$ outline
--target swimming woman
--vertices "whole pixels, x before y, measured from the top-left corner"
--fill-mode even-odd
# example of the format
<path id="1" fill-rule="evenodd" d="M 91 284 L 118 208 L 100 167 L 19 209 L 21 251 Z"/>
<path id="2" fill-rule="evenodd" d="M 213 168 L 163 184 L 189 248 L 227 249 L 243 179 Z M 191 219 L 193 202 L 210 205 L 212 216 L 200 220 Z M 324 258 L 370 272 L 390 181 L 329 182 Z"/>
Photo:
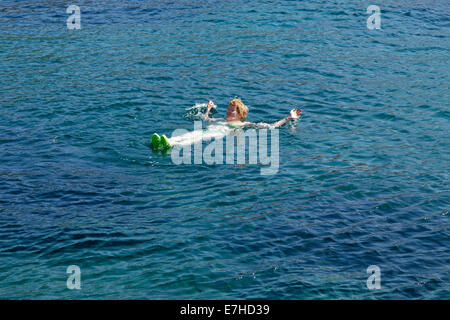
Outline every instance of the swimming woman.
<path id="1" fill-rule="evenodd" d="M 207 121 L 214 122 L 216 125 L 209 130 L 211 126 L 204 132 L 199 132 L 193 131 L 180 136 L 176 136 L 169 139 L 165 135 L 159 136 L 158 134 L 154 133 L 151 139 L 154 150 L 166 150 L 175 145 L 192 144 L 198 139 L 209 138 L 226 135 L 229 130 L 247 127 L 260 128 L 276 128 L 281 126 L 290 120 L 299 118 L 302 111 L 301 109 L 292 109 L 288 116 L 272 124 L 264 123 L 253 123 L 245 121 L 249 110 L 247 106 L 238 98 L 235 98 L 229 103 L 225 121 L 222 119 L 209 118 L 210 110 L 215 106 L 213 102 L 209 100 L 206 111 L 202 118 Z"/>

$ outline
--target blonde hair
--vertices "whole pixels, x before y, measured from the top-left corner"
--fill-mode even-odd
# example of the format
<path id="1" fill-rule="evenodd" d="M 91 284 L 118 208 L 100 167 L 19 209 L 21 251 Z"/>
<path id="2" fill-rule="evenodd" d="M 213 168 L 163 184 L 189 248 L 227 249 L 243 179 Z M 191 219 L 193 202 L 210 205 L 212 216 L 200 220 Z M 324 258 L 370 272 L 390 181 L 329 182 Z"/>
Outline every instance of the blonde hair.
<path id="1" fill-rule="evenodd" d="M 240 98 L 234 98 L 234 99 L 230 101 L 229 106 L 235 106 L 239 115 L 241 118 L 241 120 L 245 119 L 247 115 L 249 110 L 247 106 L 243 104 L 243 103 Z"/>

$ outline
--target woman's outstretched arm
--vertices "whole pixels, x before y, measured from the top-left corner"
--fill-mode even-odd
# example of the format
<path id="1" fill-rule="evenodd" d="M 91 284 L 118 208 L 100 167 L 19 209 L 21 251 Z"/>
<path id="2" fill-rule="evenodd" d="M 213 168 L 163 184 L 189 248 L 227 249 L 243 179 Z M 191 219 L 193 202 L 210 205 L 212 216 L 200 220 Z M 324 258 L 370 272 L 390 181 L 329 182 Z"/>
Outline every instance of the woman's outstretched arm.
<path id="1" fill-rule="evenodd" d="M 272 124 L 264 123 L 248 123 L 249 126 L 254 126 L 257 128 L 277 128 L 283 125 L 288 121 L 293 119 L 297 119 L 299 118 L 302 111 L 301 109 L 293 109 L 289 112 L 291 113 L 286 117 Z"/>

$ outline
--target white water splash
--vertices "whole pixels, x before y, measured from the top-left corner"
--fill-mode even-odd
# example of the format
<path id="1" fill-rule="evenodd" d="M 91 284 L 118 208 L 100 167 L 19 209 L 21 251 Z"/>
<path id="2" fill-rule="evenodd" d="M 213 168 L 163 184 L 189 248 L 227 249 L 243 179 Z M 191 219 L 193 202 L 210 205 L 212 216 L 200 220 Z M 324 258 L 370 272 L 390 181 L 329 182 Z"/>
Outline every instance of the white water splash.
<path id="1" fill-rule="evenodd" d="M 196 120 L 201 119 L 202 116 L 206 113 L 207 107 L 207 103 L 197 103 L 193 106 L 185 109 L 186 111 L 184 118 L 191 120 Z M 210 114 L 212 115 L 217 113 L 217 107 L 214 103 L 212 110 L 211 108 Z"/>

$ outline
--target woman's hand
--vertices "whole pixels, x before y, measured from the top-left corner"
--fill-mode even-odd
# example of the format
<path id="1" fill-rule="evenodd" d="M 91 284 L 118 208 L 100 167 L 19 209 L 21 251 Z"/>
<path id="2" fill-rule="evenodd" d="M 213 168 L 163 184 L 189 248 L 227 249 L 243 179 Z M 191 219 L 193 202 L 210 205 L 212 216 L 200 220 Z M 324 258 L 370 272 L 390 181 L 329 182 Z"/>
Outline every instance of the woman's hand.
<path id="1" fill-rule="evenodd" d="M 208 120 L 209 118 L 209 114 L 211 109 L 215 106 L 213 102 L 210 99 L 208 102 L 207 108 L 205 113 L 202 117 L 204 118 L 202 119 Z"/>
<path id="2" fill-rule="evenodd" d="M 299 118 L 301 113 L 302 113 L 302 110 L 300 109 L 292 109 L 289 114 L 288 119 L 297 119 Z"/>
<path id="3" fill-rule="evenodd" d="M 206 113 L 208 114 L 210 111 L 213 106 L 214 108 L 214 104 L 213 101 L 209 100 L 208 103 Z"/>
<path id="4" fill-rule="evenodd" d="M 202 116 L 203 120 L 210 121 L 218 121 L 218 119 L 211 118 L 210 119 L 209 114 L 212 108 L 216 108 L 216 105 L 212 102 L 214 101 L 210 100 L 208 102 L 206 111 L 204 115 Z"/>

